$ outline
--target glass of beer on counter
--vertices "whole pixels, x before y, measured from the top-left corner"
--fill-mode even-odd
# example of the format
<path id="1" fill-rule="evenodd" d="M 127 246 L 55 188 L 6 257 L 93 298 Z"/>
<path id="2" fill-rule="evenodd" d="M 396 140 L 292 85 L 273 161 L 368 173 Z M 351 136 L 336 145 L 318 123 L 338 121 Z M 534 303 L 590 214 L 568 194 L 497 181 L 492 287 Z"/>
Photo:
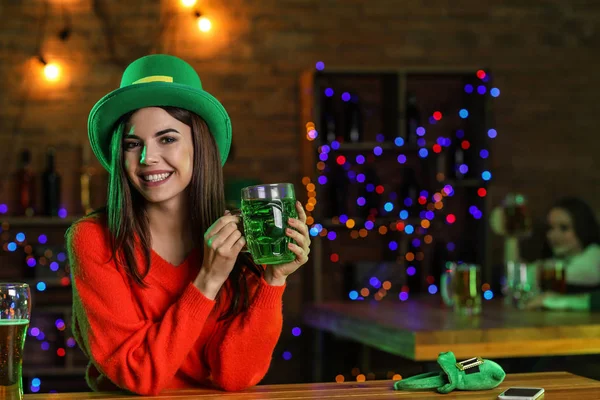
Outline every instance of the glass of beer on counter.
<path id="1" fill-rule="evenodd" d="M 446 265 L 446 271 L 442 274 L 440 286 L 443 301 L 447 306 L 452 307 L 455 312 L 462 315 L 477 315 L 481 313 L 481 269 L 480 265 L 449 262 Z"/>
<path id="2" fill-rule="evenodd" d="M 0 399 L 7 400 L 23 400 L 22 369 L 22 359 L 26 335 L 30 320 L 31 307 L 30 288 L 26 283 L 0 283 Z"/>
<path id="3" fill-rule="evenodd" d="M 551 291 L 563 294 L 566 292 L 566 286 L 564 262 L 562 260 L 554 259 L 547 259 L 539 262 L 539 266 L 540 284 L 542 291 Z"/>
<path id="4" fill-rule="evenodd" d="M 524 309 L 526 305 L 531 299 L 539 294 L 539 282 L 538 263 L 532 263 L 532 264 L 510 261 L 506 263 L 506 280 L 503 286 L 502 292 L 505 297 L 505 304 L 514 306 L 519 309 Z"/>

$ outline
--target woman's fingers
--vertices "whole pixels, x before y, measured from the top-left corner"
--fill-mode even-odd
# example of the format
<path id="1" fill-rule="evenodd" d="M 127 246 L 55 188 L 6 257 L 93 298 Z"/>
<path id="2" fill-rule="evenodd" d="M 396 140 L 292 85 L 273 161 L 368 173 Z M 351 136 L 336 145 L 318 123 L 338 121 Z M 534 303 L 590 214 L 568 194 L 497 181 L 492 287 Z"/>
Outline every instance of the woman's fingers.
<path id="1" fill-rule="evenodd" d="M 220 231 L 225 228 L 228 224 L 233 223 L 237 226 L 240 220 L 239 216 L 228 215 L 220 218 L 208 228 L 204 236 L 206 241 L 207 240 L 216 235 L 220 234 Z"/>

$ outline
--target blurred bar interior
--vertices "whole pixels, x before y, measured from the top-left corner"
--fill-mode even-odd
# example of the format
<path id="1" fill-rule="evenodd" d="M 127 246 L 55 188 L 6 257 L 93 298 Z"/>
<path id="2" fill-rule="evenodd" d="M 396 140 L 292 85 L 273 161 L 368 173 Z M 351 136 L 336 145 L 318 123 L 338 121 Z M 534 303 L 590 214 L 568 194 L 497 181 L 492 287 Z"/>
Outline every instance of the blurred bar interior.
<path id="1" fill-rule="evenodd" d="M 85 358 L 71 334 L 71 283 L 64 239 L 65 230 L 78 218 L 106 203 L 107 174 L 92 154 L 86 132 L 87 115 L 96 100 L 118 86 L 122 70 L 138 56 L 166 52 L 185 59 L 199 72 L 204 86 L 223 103 L 233 122 L 233 152 L 224 168 L 228 204 L 239 207 L 240 188 L 256 183 L 293 182 L 307 213 L 312 242 L 311 261 L 289 279 L 284 298 L 284 327 L 264 383 L 331 382 L 398 379 L 435 368 L 436 353 L 451 350 L 464 359 L 481 355 L 501 363 L 507 372 L 585 369 L 588 376 L 598 378 L 599 340 L 582 341 L 568 328 L 575 324 L 586 327 L 582 337 L 600 337 L 600 318 L 591 311 L 565 311 L 555 318 L 544 317 L 548 311 L 522 309 L 544 289 L 564 294 L 592 291 L 600 288 L 600 258 L 589 253 L 599 244 L 580 235 L 598 228 L 593 220 L 582 221 L 568 206 L 552 207 L 561 198 L 574 197 L 587 202 L 597 216 L 600 206 L 598 175 L 597 95 L 600 83 L 597 73 L 600 7 L 594 2 L 544 2 L 468 1 L 463 3 L 378 0 L 279 0 L 261 1 L 127 0 L 6 0 L 1 2 L 0 69 L 3 79 L 0 100 L 0 255 L 0 281 L 23 281 L 31 284 L 34 306 L 24 356 L 24 383 L 26 393 L 85 391 Z M 585 254 L 588 273 L 575 273 L 573 258 Z M 509 352 L 500 349 L 517 343 L 526 348 Z M 550 342 L 562 346 L 566 347 L 553 352 Z M 482 344 L 487 329 L 490 343 Z M 486 347 L 490 354 L 474 353 Z"/>

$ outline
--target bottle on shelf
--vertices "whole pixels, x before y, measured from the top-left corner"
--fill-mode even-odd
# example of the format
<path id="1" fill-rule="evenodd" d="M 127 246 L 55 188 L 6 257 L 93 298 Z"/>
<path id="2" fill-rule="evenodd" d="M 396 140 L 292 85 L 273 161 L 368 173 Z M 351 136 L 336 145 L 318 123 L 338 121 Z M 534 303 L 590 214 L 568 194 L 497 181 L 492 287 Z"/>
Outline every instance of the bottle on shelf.
<path id="1" fill-rule="evenodd" d="M 349 143 L 357 143 L 363 141 L 363 119 L 358 95 L 352 94 L 350 98 L 345 104 L 344 110 L 345 128 L 344 140 Z"/>
<path id="2" fill-rule="evenodd" d="M 409 212 L 409 216 L 414 217 L 417 209 L 419 188 L 415 170 L 409 167 L 405 167 L 403 171 L 403 175 L 401 184 L 399 190 L 398 189 L 400 207 L 408 211 Z"/>
<path id="3" fill-rule="evenodd" d="M 346 172 L 343 167 L 332 161 L 329 168 L 329 208 L 326 217 L 330 217 L 344 215 L 348 215 L 349 208 L 348 207 L 348 185 L 349 181 Z"/>
<path id="4" fill-rule="evenodd" d="M 353 262 L 347 262 L 342 265 L 343 277 L 341 298 L 347 299 L 351 291 L 360 289 L 357 287 L 356 266 Z"/>
<path id="5" fill-rule="evenodd" d="M 448 149 L 443 147 L 441 150 L 441 152 L 435 155 L 435 159 L 436 163 L 435 167 L 436 181 L 438 182 L 442 182 L 449 178 L 448 173 L 448 159 L 447 161 L 448 153 Z"/>
<path id="6" fill-rule="evenodd" d="M 46 156 L 46 168 L 42 177 L 43 203 L 43 214 L 49 216 L 58 216 L 61 198 L 61 176 L 56 172 L 55 157 L 55 148 L 48 148 Z"/>
<path id="7" fill-rule="evenodd" d="M 18 188 L 18 196 L 19 203 L 18 215 L 34 216 L 34 212 L 35 186 L 35 180 L 33 170 L 31 164 L 31 153 L 27 148 L 21 152 L 19 169 L 16 177 Z"/>
<path id="8" fill-rule="evenodd" d="M 416 131 L 419 126 L 421 126 L 421 114 L 417 104 L 417 99 L 416 95 L 412 92 L 408 92 L 406 102 L 406 126 L 405 139 L 406 143 L 410 146 L 416 146 L 417 144 L 418 136 Z"/>
<path id="9" fill-rule="evenodd" d="M 448 164 L 447 169 L 447 179 L 456 180 L 461 180 L 465 178 L 468 171 L 464 168 L 468 168 L 465 162 L 465 151 L 460 144 L 463 140 L 464 131 L 458 129 L 453 136 L 451 144 L 448 149 L 448 154 L 446 160 Z"/>
<path id="10" fill-rule="evenodd" d="M 82 151 L 82 162 L 80 180 L 80 195 L 81 207 L 84 215 L 89 213 L 92 211 L 91 202 L 91 189 L 90 187 L 93 174 L 93 169 L 90 165 L 90 147 L 85 145 L 84 144 Z"/>
<path id="11" fill-rule="evenodd" d="M 375 218 L 379 216 L 381 208 L 381 197 L 373 187 L 376 187 L 382 183 L 377 173 L 376 169 L 370 166 L 367 166 L 364 171 L 365 177 L 365 182 L 361 184 L 362 186 L 359 192 L 361 196 L 365 199 L 365 205 L 357 208 L 359 211 L 358 216 L 363 219 L 367 219 L 370 215 Z M 371 190 L 367 190 L 367 185 L 372 185 Z"/>
<path id="12" fill-rule="evenodd" d="M 334 97 L 323 94 L 322 99 L 321 119 L 319 135 L 321 144 L 327 144 L 337 139 L 339 127 L 338 118 L 335 110 Z"/>

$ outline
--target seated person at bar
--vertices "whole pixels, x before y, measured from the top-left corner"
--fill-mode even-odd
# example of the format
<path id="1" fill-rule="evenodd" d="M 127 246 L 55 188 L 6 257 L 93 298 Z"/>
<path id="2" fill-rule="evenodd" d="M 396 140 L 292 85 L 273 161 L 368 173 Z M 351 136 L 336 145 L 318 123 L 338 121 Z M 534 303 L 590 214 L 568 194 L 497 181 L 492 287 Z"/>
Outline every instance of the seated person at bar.
<path id="1" fill-rule="evenodd" d="M 106 207 L 83 218 L 68 229 L 67 240 L 73 287 L 73 330 L 76 341 L 89 359 L 86 379 L 91 389 L 97 391 L 121 389 L 140 394 L 157 394 L 166 389 L 210 386 L 229 391 L 240 390 L 257 384 L 267 373 L 282 327 L 282 299 L 287 277 L 307 261 L 310 242 L 304 209 L 297 203 L 299 219 L 290 219 L 287 233 L 298 245 L 291 243 L 289 247 L 296 257 L 292 262 L 274 267 L 256 265 L 247 253 L 241 251 L 246 241 L 238 228 L 239 218 L 226 211 L 222 169 L 231 145 L 231 125 L 225 109 L 217 100 L 201 88 L 199 77 L 191 66 L 179 58 L 166 55 L 152 55 L 135 60 L 124 72 L 120 88 L 104 96 L 93 108 L 89 116 L 88 131 L 92 150 L 109 173 L 109 187 Z"/>
<path id="2" fill-rule="evenodd" d="M 566 294 L 560 294 L 549 292 L 536 297 L 528 303 L 528 308 L 535 308 L 585 310 L 600 310 L 600 230 L 594 213 L 590 206 L 581 199 L 571 197 L 559 200 L 551 209 L 547 216 L 547 231 L 543 257 L 548 258 L 553 257 L 565 261 Z"/>

